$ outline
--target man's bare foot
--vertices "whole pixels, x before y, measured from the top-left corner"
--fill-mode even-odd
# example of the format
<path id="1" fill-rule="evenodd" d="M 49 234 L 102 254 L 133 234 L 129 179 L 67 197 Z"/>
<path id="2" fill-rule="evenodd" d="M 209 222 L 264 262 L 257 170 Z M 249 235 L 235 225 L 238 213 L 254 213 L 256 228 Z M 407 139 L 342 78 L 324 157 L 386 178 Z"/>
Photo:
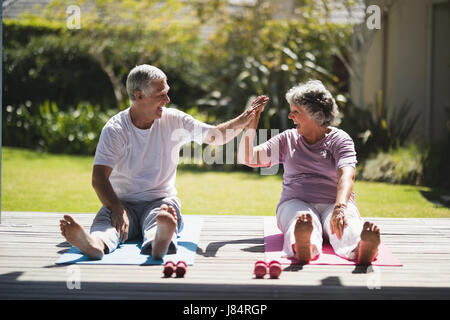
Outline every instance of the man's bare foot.
<path id="1" fill-rule="evenodd" d="M 176 230 L 177 224 L 177 215 L 175 210 L 172 206 L 168 206 L 164 204 L 160 206 L 160 210 L 157 216 L 157 229 L 156 233 L 155 238 L 152 245 L 152 257 L 155 259 L 161 259 L 165 255 L 167 251 L 173 235 Z"/>
<path id="2" fill-rule="evenodd" d="M 375 224 L 368 222 L 364 222 L 363 229 L 361 233 L 361 239 L 358 246 L 358 264 L 363 265 L 370 265 L 376 256 L 378 252 L 378 247 L 380 243 L 380 230 Z"/>
<path id="3" fill-rule="evenodd" d="M 299 216 L 297 220 L 295 225 L 294 234 L 296 241 L 295 245 L 293 247 L 296 257 L 300 263 L 305 264 L 309 262 L 312 258 L 312 250 L 311 246 L 310 241 L 311 234 L 313 230 L 312 217 L 308 212 L 307 214 L 303 214 Z"/>
<path id="4" fill-rule="evenodd" d="M 83 253 L 87 255 L 90 259 L 98 260 L 102 258 L 104 254 L 104 246 L 103 242 L 99 239 L 93 237 L 85 231 L 83 227 L 78 223 L 69 215 L 64 215 L 63 219 L 60 222 L 60 226 L 61 234 L 65 237 L 68 242 L 79 249 Z"/>

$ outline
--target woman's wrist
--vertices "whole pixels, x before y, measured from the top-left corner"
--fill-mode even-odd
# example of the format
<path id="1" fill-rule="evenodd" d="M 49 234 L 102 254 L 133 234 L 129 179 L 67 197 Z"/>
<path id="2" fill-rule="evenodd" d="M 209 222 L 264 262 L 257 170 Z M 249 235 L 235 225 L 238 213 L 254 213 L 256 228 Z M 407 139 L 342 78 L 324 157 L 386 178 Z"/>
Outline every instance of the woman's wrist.
<path id="1" fill-rule="evenodd" d="M 347 208 L 347 204 L 342 202 L 338 203 L 336 203 L 334 207 L 334 209 L 345 209 Z"/>

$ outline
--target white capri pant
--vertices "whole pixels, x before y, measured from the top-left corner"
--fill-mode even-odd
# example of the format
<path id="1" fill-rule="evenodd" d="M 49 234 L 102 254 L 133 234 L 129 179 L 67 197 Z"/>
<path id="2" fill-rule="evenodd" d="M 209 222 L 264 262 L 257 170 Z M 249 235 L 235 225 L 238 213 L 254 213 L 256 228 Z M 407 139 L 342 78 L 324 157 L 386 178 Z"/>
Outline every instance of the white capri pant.
<path id="1" fill-rule="evenodd" d="M 316 248 L 313 253 L 313 259 L 317 257 L 322 251 L 322 244 L 324 238 L 328 239 L 336 254 L 350 260 L 354 260 L 357 258 L 354 250 L 360 241 L 360 236 L 363 226 L 363 221 L 357 208 L 353 203 L 349 202 L 347 207 L 346 214 L 348 225 L 345 227 L 342 238 L 339 240 L 335 234 L 331 234 L 330 220 L 334 209 L 334 204 L 308 203 L 297 199 L 293 199 L 284 202 L 280 205 L 277 211 L 277 220 L 278 228 L 284 233 L 284 240 L 283 251 L 290 257 L 296 257 L 292 247 L 295 243 L 294 229 L 297 218 L 304 213 L 310 213 L 312 217 L 313 229 L 310 240 L 312 246 Z"/>

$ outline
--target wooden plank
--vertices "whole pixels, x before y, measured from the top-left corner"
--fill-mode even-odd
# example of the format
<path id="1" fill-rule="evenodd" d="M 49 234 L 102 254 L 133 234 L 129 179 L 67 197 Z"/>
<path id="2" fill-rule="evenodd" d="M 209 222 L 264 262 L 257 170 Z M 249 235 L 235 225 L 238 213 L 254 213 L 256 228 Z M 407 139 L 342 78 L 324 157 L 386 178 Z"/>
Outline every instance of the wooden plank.
<path id="1" fill-rule="evenodd" d="M 354 266 L 319 266 L 287 267 L 279 280 L 264 279 L 259 281 L 252 276 L 253 262 L 264 257 L 263 234 L 263 217 L 247 216 L 205 216 L 197 253 L 195 265 L 190 267 L 186 279 L 163 279 L 161 266 L 108 266 L 76 265 L 82 276 L 82 290 L 68 290 L 66 284 L 70 266 L 56 266 L 54 263 L 61 253 L 68 249 L 68 244 L 59 233 L 59 219 L 62 213 L 4 212 L 0 229 L 0 298 L 16 299 L 69 298 L 107 298 L 196 299 L 293 299 L 317 297 L 321 299 L 330 298 L 347 299 L 384 298 L 449 298 L 450 283 L 450 219 L 404 219 L 370 218 L 382 228 L 382 240 L 403 263 L 405 267 L 373 267 L 373 272 L 365 273 Z M 91 213 L 71 214 L 88 229 L 95 215 Z M 381 290 L 369 290 L 367 283 L 372 276 L 378 276 Z M 32 226 L 20 226 L 21 222 Z"/>

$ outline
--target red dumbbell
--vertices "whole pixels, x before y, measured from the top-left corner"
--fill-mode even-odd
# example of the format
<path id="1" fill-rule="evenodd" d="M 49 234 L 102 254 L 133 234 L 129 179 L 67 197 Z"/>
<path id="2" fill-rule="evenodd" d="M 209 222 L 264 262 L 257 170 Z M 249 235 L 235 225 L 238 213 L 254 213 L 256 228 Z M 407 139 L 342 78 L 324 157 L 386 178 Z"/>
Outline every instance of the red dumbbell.
<path id="1" fill-rule="evenodd" d="M 167 261 L 164 266 L 163 273 L 166 278 L 171 276 L 175 271 L 176 270 L 175 267 L 174 263 L 171 261 Z"/>
<path id="2" fill-rule="evenodd" d="M 254 269 L 254 273 L 256 278 L 262 278 L 266 275 L 267 271 L 267 264 L 266 262 L 262 260 L 258 260 L 255 264 Z"/>
<path id="3" fill-rule="evenodd" d="M 176 277 L 179 278 L 184 277 L 185 274 L 187 270 L 187 264 L 183 261 L 179 261 L 176 266 L 176 271 L 175 269 Z"/>
<path id="4" fill-rule="evenodd" d="M 278 279 L 282 271 L 281 265 L 280 262 L 276 261 L 277 260 L 272 260 L 269 264 L 269 273 L 271 278 L 274 279 Z"/>

